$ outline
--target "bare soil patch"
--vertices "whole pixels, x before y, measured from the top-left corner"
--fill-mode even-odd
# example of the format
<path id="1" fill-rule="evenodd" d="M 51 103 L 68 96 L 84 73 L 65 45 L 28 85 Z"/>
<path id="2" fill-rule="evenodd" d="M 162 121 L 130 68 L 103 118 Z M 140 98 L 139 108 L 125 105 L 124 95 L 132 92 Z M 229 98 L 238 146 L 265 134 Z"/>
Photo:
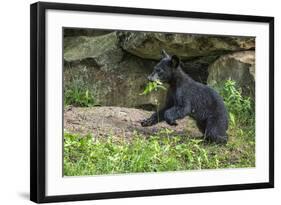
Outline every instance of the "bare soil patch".
<path id="1" fill-rule="evenodd" d="M 193 137 L 202 137 L 202 133 L 197 129 L 195 122 L 191 119 L 187 117 L 181 120 L 177 120 L 178 126 L 169 126 L 166 122 L 162 122 L 150 127 L 141 127 L 140 121 L 150 116 L 154 112 L 146 111 L 141 109 L 118 107 L 88 107 L 90 108 L 72 107 L 65 107 L 64 114 L 64 130 L 71 133 L 75 133 L 84 135 L 87 134 L 91 134 L 95 137 L 100 137 L 105 136 L 110 134 L 119 137 L 131 138 L 135 130 L 136 131 L 145 136 L 149 136 L 154 134 L 166 128 L 173 130 L 173 134 L 177 135 Z"/>

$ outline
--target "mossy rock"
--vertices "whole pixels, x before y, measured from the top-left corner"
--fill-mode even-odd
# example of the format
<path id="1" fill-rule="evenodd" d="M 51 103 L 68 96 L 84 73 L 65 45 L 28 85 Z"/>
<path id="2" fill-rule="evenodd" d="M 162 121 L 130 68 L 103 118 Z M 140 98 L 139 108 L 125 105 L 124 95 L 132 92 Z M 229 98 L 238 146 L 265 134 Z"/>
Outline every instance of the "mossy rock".
<path id="1" fill-rule="evenodd" d="M 212 64 L 210 65 L 208 70 L 209 74 L 207 81 L 209 85 L 213 85 L 217 84 L 222 81 L 230 79 L 236 82 L 238 86 L 242 88 L 242 94 L 252 97 L 256 96 L 255 95 L 255 51 L 245 51 L 241 52 L 237 52 L 230 54 L 222 56 L 218 59 Z"/>
<path id="2" fill-rule="evenodd" d="M 163 48 L 169 53 L 178 55 L 181 59 L 185 60 L 190 59 L 195 57 L 220 55 L 236 51 L 246 50 L 255 48 L 255 41 L 254 37 L 242 37 L 220 36 L 201 35 L 187 34 L 172 34 L 166 33 L 132 32 L 118 32 L 121 39 L 120 44 L 124 50 L 142 58 L 149 59 L 153 59 L 157 60 L 161 57 L 160 53 Z"/>

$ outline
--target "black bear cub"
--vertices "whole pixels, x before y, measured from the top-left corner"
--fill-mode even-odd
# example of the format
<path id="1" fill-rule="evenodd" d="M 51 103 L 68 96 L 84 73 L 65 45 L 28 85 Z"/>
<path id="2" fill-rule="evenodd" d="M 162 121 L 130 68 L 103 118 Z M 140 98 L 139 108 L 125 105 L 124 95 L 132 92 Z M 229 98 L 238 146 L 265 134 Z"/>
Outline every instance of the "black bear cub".
<path id="1" fill-rule="evenodd" d="M 180 60 L 176 55 L 170 56 L 163 49 L 162 54 L 162 58 L 158 64 L 154 68 L 153 72 L 148 77 L 149 82 L 158 80 L 164 83 L 169 83 L 169 89 L 167 94 L 166 103 L 163 109 L 161 109 L 158 113 L 154 113 L 150 118 L 146 119 L 141 122 L 141 126 L 151 126 L 165 120 L 170 125 L 177 125 L 176 120 L 189 116 L 195 119 L 197 125 L 200 131 L 204 134 L 204 138 L 207 140 L 218 143 L 227 143 L 227 137 L 226 132 L 228 128 L 228 121 L 227 112 L 223 101 L 216 91 L 208 86 L 195 81 L 182 70 Z"/>

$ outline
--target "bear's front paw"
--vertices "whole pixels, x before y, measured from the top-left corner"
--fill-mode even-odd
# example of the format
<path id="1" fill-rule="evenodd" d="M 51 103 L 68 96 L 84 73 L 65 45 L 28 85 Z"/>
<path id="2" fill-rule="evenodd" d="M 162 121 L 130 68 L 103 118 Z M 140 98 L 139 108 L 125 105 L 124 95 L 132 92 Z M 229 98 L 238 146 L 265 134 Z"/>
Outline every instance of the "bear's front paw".
<path id="1" fill-rule="evenodd" d="M 152 126 L 153 125 L 153 121 L 149 118 L 147 119 L 143 119 L 145 120 L 141 121 L 141 126 L 145 127 Z"/>
<path id="2" fill-rule="evenodd" d="M 167 124 L 168 124 L 172 126 L 176 126 L 179 124 L 177 124 L 175 119 L 173 119 L 169 111 L 167 111 L 164 116 L 164 118 Z"/>
<path id="3" fill-rule="evenodd" d="M 171 125 L 172 126 L 176 126 L 179 125 L 175 122 L 177 121 L 174 121 L 166 119 L 167 124 Z"/>

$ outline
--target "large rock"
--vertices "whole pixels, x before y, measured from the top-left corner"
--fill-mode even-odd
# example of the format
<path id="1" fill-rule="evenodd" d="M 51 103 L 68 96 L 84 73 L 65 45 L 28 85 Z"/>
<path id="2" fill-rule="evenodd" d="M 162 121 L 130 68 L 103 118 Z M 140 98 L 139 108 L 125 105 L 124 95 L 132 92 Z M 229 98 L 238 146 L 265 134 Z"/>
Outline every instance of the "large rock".
<path id="1" fill-rule="evenodd" d="M 121 49 L 118 44 L 118 38 L 115 31 L 109 34 L 98 36 L 89 36 L 67 37 L 64 38 L 64 60 L 68 62 L 77 61 L 89 58 L 95 59 L 98 64 L 102 66 L 106 65 L 110 65 L 118 63 L 122 59 L 123 53 Z"/>
<path id="2" fill-rule="evenodd" d="M 106 30 L 76 29 L 66 29 L 64 35 L 64 85 L 66 89 L 75 86 L 79 86 L 89 90 L 95 97 L 96 103 L 105 106 L 115 106 L 145 108 L 151 110 L 156 108 L 155 98 L 160 102 L 160 107 L 164 104 L 165 92 L 161 91 L 147 96 L 139 95 L 143 90 L 147 81 L 147 77 L 152 71 L 159 59 L 161 49 L 166 49 L 169 53 L 179 55 L 183 62 L 183 69 L 187 73 L 194 79 L 205 84 L 208 76 L 208 68 L 220 55 L 239 50 L 255 48 L 254 38 L 244 37 L 234 37 L 204 36 L 180 34 L 147 33 L 139 32 L 120 32 L 122 31 L 111 32 Z M 225 67 L 220 65 L 217 67 L 223 74 Z"/>
<path id="3" fill-rule="evenodd" d="M 139 94 L 143 92 L 146 83 L 148 82 L 147 77 L 151 72 L 156 62 L 141 59 L 137 57 L 129 55 L 125 55 L 121 63 L 104 66 L 100 66 L 96 64 L 94 59 L 88 59 L 81 61 L 65 62 L 64 71 L 64 83 L 65 89 L 75 86 L 83 87 L 84 89 L 88 89 L 94 96 L 96 103 L 103 106 L 111 106 L 132 107 L 143 108 L 149 110 L 155 110 L 157 106 L 156 99 L 160 103 L 160 107 L 163 106 L 166 92 L 162 90 L 146 96 Z"/>
<path id="4" fill-rule="evenodd" d="M 237 52 L 230 54 L 224 55 L 222 56 L 212 64 L 209 67 L 208 72 L 209 70 L 209 75 L 207 80 L 208 84 L 213 85 L 226 80 L 231 79 L 235 81 L 242 89 L 243 94 L 253 97 L 255 96 L 255 51 L 244 51 L 242 52 Z"/>
<path id="5" fill-rule="evenodd" d="M 238 37 L 216 36 L 201 35 L 185 34 L 173 34 L 157 33 L 135 32 L 118 32 L 121 40 L 121 45 L 123 49 L 133 54 L 142 58 L 149 59 L 153 59 L 157 60 L 160 59 L 160 53 L 161 49 L 165 49 L 169 53 L 176 54 L 182 58 L 183 60 L 201 56 L 211 56 L 220 55 L 236 51 L 246 50 L 255 48 L 255 39 L 247 37 Z"/>
<path id="6" fill-rule="evenodd" d="M 164 91 L 145 96 L 138 94 L 142 93 L 147 82 L 147 76 L 151 73 L 156 62 L 149 60 L 145 60 L 122 51 L 119 45 L 119 39 L 115 32 L 107 34 L 98 36 L 87 36 L 65 37 L 64 40 L 64 59 L 65 63 L 64 68 L 64 83 L 65 89 L 77 86 L 90 91 L 94 96 L 96 103 L 105 106 L 139 107 L 151 110 L 156 108 L 156 98 L 162 107 L 164 101 L 165 95 Z"/>

